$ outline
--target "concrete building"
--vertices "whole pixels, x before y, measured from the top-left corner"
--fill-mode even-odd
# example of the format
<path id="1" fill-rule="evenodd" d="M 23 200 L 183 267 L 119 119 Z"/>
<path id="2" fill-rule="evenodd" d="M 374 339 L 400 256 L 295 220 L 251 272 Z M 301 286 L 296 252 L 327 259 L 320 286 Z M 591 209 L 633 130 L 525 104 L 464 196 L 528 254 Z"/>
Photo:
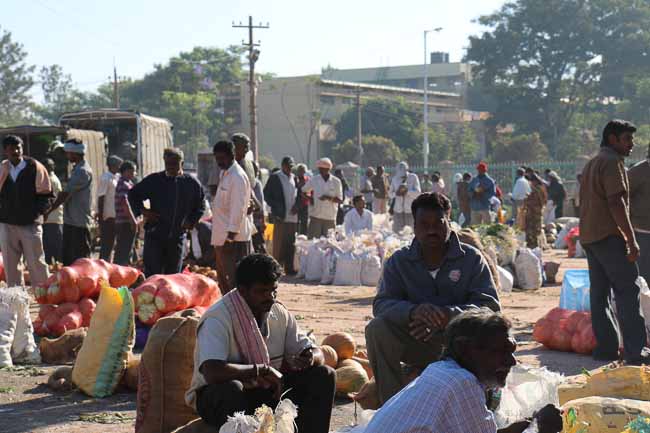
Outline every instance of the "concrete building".
<path id="1" fill-rule="evenodd" d="M 424 64 L 380 67 L 353 69 L 334 69 L 330 68 L 323 71 L 322 79 L 354 82 L 420 89 L 424 88 Z M 472 70 L 470 64 L 462 63 L 448 63 L 448 53 L 431 53 L 432 62 L 426 65 L 429 90 L 433 91 L 457 93 L 464 95 L 468 85 L 472 80 Z"/>
<path id="2" fill-rule="evenodd" d="M 336 139 L 333 126 L 343 113 L 356 104 L 358 93 L 362 101 L 375 98 L 400 99 L 421 110 L 423 103 L 423 91 L 415 88 L 400 87 L 323 79 L 318 76 L 301 76 L 303 77 L 276 78 L 262 82 L 258 87 L 258 139 L 260 156 L 271 156 L 278 164 L 283 156 L 291 155 L 298 161 L 308 162 L 311 166 L 321 155 L 319 145 L 324 141 L 332 141 Z M 476 122 L 480 125 L 485 118 L 485 113 L 471 112 L 463 109 L 463 99 L 460 93 L 429 91 L 429 120 L 431 124 L 461 122 Z M 226 98 L 226 117 L 236 120 L 229 131 L 249 131 L 249 103 L 247 82 L 239 86 L 228 90 Z"/>

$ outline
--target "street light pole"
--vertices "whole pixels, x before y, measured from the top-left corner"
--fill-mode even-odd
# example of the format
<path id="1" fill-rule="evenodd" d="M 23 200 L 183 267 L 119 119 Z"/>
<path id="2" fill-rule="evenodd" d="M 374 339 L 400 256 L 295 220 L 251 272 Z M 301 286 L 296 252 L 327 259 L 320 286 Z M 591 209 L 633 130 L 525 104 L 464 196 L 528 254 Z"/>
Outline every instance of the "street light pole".
<path id="1" fill-rule="evenodd" d="M 428 174 L 429 147 L 428 126 L 428 62 L 427 39 L 427 34 L 431 32 L 438 32 L 443 29 L 439 27 L 439 28 L 424 31 L 424 60 L 423 64 L 424 70 L 424 98 L 423 105 L 424 103 L 423 114 L 423 143 L 424 173 Z"/>

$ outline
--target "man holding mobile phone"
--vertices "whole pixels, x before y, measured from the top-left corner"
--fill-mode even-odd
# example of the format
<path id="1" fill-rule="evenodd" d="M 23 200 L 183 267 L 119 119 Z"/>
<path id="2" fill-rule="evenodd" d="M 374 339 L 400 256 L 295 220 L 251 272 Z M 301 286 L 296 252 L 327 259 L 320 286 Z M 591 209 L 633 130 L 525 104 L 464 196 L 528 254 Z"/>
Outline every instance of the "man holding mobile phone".
<path id="1" fill-rule="evenodd" d="M 270 256 L 259 254 L 246 256 L 238 265 L 236 272 L 237 288 L 231 291 L 204 313 L 198 325 L 192 384 L 186 395 L 186 402 L 197 410 L 203 420 L 218 430 L 234 413 L 243 412 L 251 416 L 262 404 L 275 409 L 281 398 L 288 398 L 300 408 L 296 422 L 299 432 L 328 433 L 335 390 L 335 371 L 324 364 L 323 354 L 298 327 L 295 317 L 282 304 L 275 302 L 278 286 L 278 280 L 282 273 L 280 264 Z"/>

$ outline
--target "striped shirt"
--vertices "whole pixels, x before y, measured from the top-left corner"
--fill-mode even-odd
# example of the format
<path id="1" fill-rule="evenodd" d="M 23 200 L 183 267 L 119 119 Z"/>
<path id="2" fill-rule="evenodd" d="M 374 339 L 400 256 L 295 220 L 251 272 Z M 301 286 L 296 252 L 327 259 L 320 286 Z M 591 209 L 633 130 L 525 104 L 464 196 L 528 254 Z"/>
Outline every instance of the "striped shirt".
<path id="1" fill-rule="evenodd" d="M 472 373 L 458 365 L 454 360 L 446 359 L 429 365 L 422 374 L 399 393 L 390 399 L 375 415 L 366 429 L 366 433 L 497 433 L 497 428 L 493 415 L 486 406 L 486 393 L 479 381 Z"/>
<path id="2" fill-rule="evenodd" d="M 131 223 L 131 214 L 129 210 L 129 205 L 127 197 L 129 191 L 133 188 L 134 184 L 132 180 L 127 180 L 122 177 L 120 177 L 115 188 L 115 223 Z"/>

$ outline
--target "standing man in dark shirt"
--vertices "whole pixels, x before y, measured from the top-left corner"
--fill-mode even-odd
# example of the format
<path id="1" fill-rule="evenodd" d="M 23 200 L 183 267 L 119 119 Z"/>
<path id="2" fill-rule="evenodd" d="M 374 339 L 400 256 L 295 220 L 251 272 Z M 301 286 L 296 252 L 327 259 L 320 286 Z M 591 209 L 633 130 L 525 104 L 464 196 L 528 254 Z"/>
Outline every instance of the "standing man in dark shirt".
<path id="1" fill-rule="evenodd" d="M 464 216 L 464 220 L 463 227 L 469 226 L 471 222 L 471 204 L 470 206 L 471 199 L 469 191 L 469 184 L 472 179 L 471 173 L 465 172 L 462 177 L 462 181 L 457 184 L 457 193 L 459 205 L 459 210 Z"/>
<path id="2" fill-rule="evenodd" d="M 402 361 L 423 369 L 430 363 L 438 360 L 442 352 L 443 334 L 449 321 L 463 311 L 474 308 L 487 307 L 495 311 L 500 311 L 498 296 L 492 276 L 486 261 L 478 250 L 460 242 L 458 236 L 450 227 L 451 202 L 446 196 L 436 193 L 424 193 L 414 200 L 411 207 L 414 218 L 414 228 L 415 238 L 412 244 L 394 253 L 386 263 L 373 306 L 374 318 L 366 326 L 366 339 L 371 366 L 374 371 L 381 403 L 385 403 L 406 384 L 400 365 Z"/>
<path id="3" fill-rule="evenodd" d="M 650 147 L 647 159 L 634 165 L 628 172 L 630 184 L 630 217 L 641 252 L 638 262 L 639 269 L 641 274 L 650 285 Z"/>
<path id="4" fill-rule="evenodd" d="M 584 167 L 580 194 L 581 198 L 580 239 L 587 255 L 591 286 L 590 299 L 593 329 L 597 342 L 593 355 L 594 359 L 606 361 L 618 359 L 619 341 L 615 318 L 617 316 L 623 340 L 624 360 L 631 365 L 648 364 L 650 360 L 645 348 L 647 339 L 644 319 L 641 313 L 639 297 L 640 291 L 637 261 L 640 253 L 639 248 L 630 218 L 629 207 L 629 195 L 630 187 L 624 161 L 632 152 L 636 127 L 628 121 L 612 120 L 604 128 L 600 152 Z M 613 290 L 616 302 L 617 312 L 612 311 L 611 296 Z"/>
<path id="5" fill-rule="evenodd" d="M 172 274 L 181 272 L 186 233 L 194 227 L 201 217 L 205 209 L 203 189 L 197 179 L 182 171 L 183 153 L 180 149 L 168 148 L 164 152 L 165 171 L 151 174 L 133 187 L 128 194 L 128 200 L 135 218 L 143 215 L 145 222 L 145 238 L 143 256 L 146 277 L 156 274 Z M 148 207 L 143 204 L 146 200 L 150 203 Z"/>
<path id="6" fill-rule="evenodd" d="M 23 141 L 18 136 L 8 135 L 3 140 L 2 144 L 6 160 L 0 164 L 0 247 L 2 251 L 8 286 L 23 286 L 23 275 L 19 265 L 23 257 L 30 272 L 32 285 L 37 285 L 45 282 L 49 276 L 44 254 L 42 237 L 43 233 L 43 215 L 49 206 L 52 195 L 51 182 L 46 168 L 33 158 L 23 156 Z"/>

